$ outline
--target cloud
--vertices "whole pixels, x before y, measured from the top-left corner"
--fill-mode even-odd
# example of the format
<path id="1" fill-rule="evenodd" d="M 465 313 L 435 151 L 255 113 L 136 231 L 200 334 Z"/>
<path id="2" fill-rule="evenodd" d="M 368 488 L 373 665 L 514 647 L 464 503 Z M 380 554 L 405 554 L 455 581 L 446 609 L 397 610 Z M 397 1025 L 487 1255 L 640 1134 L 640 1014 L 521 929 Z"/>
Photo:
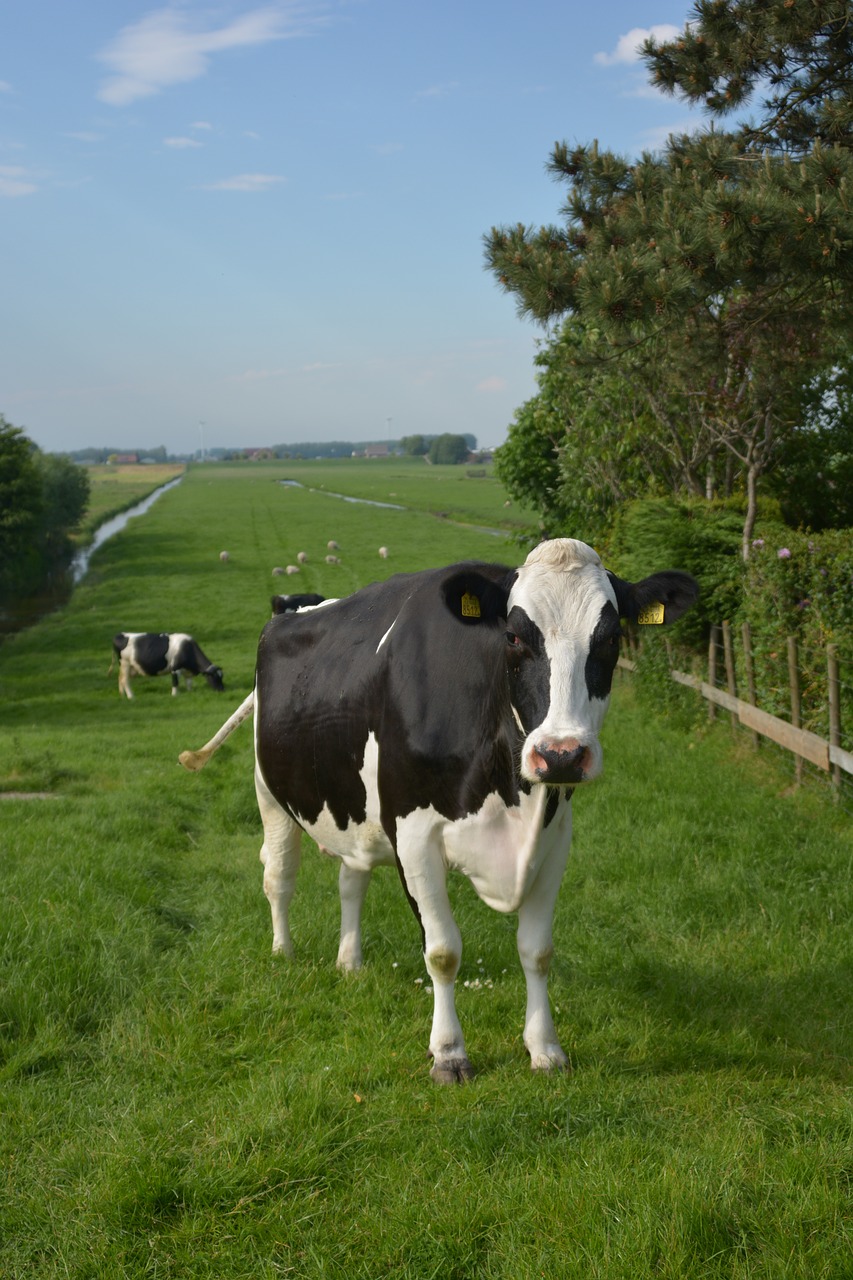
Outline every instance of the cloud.
<path id="1" fill-rule="evenodd" d="M 168 137 L 163 139 L 163 145 L 175 149 L 198 148 L 204 145 L 196 139 L 183 136 Z"/>
<path id="2" fill-rule="evenodd" d="M 509 385 L 505 378 L 498 376 L 492 376 L 478 383 L 475 388 L 477 392 L 487 394 L 499 393 L 505 391 Z"/>
<path id="3" fill-rule="evenodd" d="M 671 24 L 658 24 L 647 28 L 636 27 L 620 37 L 612 53 L 599 52 L 594 55 L 595 63 L 602 66 L 611 66 L 619 64 L 632 64 L 640 61 L 640 50 L 643 42 L 650 37 L 660 42 L 673 40 L 681 34 L 681 29 Z"/>
<path id="4" fill-rule="evenodd" d="M 458 81 L 435 84 L 419 91 L 415 95 L 415 99 L 426 98 L 444 98 L 452 94 L 458 87 Z"/>
<path id="5" fill-rule="evenodd" d="M 213 127 L 211 123 L 206 121 L 194 121 L 189 127 L 196 130 L 211 130 Z"/>
<path id="6" fill-rule="evenodd" d="M 236 175 L 211 184 L 207 184 L 201 189 L 210 190 L 222 190 L 246 192 L 256 192 L 265 191 L 276 185 L 287 181 L 283 176 L 256 173 Z"/>
<path id="7" fill-rule="evenodd" d="M 13 91 L 12 85 L 6 81 L 0 80 L 0 93 L 12 93 Z"/>
<path id="8" fill-rule="evenodd" d="M 35 183 L 31 182 L 27 171 L 22 168 L 0 166 L 0 198 L 12 198 L 34 194 L 38 189 Z"/>
<path id="9" fill-rule="evenodd" d="M 93 132 L 85 131 L 68 131 L 63 135 L 69 138 L 78 141 L 86 143 L 93 143 L 101 141 L 104 135 Z"/>
<path id="10" fill-rule="evenodd" d="M 106 65 L 112 73 L 98 91 L 98 98 L 112 106 L 125 106 L 139 99 L 154 95 L 171 86 L 195 80 L 206 74 L 209 68 L 211 56 L 231 49 L 260 45 L 301 34 L 306 24 L 298 26 L 282 6 L 269 6 L 246 13 L 225 26 L 208 28 L 192 21 L 192 15 L 172 8 L 158 9 L 148 14 L 137 23 L 124 27 L 110 44 L 97 55 L 99 61 Z"/>

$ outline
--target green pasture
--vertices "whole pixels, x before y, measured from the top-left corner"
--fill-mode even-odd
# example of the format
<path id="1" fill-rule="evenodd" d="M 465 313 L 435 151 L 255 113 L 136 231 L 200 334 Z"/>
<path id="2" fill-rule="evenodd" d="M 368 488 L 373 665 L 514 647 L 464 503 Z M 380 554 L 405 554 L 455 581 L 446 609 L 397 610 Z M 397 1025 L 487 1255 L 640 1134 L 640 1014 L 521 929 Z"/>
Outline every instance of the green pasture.
<path id="1" fill-rule="evenodd" d="M 551 987 L 557 1025 L 574 1067 L 570 1075 L 533 1076 L 521 1040 L 525 987 L 515 951 L 514 920 L 489 911 L 460 878 L 451 887 L 465 948 L 457 1001 L 476 1075 L 470 1085 L 445 1089 L 430 1082 L 426 1054 L 431 1012 L 415 923 L 394 873 L 376 874 L 365 908 L 365 968 L 355 976 L 337 974 L 337 868 L 308 842 L 292 918 L 297 957 L 273 961 L 268 907 L 262 891 L 249 724 L 241 727 L 200 775 L 179 769 L 178 751 L 203 743 L 251 688 L 256 642 L 276 589 L 344 594 L 380 576 L 469 557 L 514 561 L 512 542 L 421 511 L 422 491 L 395 489 L 402 513 L 279 485 L 295 468 L 285 464 L 191 467 L 183 482 L 93 555 L 91 570 L 67 607 L 0 647 L 0 1277 L 59 1278 L 422 1280 L 709 1278 L 848 1280 L 853 1274 L 851 835 L 849 819 L 779 778 L 720 728 L 688 731 L 647 710 L 628 683 L 618 683 L 604 736 L 606 777 L 575 797 L 575 841 L 557 912 Z M 121 699 L 108 669 L 114 631 L 188 629 L 225 671 L 225 695 L 204 684 L 171 698 L 168 680 L 136 681 L 134 702 Z M 302 550 L 310 557 L 298 578 L 272 578 Z M 503 498 L 472 522 L 497 528 Z M 340 543 L 341 565 L 324 564 L 329 538 Z"/>
<path id="2" fill-rule="evenodd" d="M 167 464 L 133 465 L 110 464 L 87 467 L 90 483 L 90 497 L 81 539 L 88 542 L 97 527 L 113 516 L 126 510 L 161 485 L 174 478 L 184 470 L 183 465 Z"/>
<path id="3" fill-rule="evenodd" d="M 510 499 L 490 466 L 433 466 L 422 458 L 392 457 L 371 459 L 282 460 L 276 469 L 307 487 L 385 503 L 407 505 L 442 518 L 501 529 L 516 533 L 539 527 L 539 514 Z M 239 466 L 251 468 L 258 464 L 246 463 Z"/>

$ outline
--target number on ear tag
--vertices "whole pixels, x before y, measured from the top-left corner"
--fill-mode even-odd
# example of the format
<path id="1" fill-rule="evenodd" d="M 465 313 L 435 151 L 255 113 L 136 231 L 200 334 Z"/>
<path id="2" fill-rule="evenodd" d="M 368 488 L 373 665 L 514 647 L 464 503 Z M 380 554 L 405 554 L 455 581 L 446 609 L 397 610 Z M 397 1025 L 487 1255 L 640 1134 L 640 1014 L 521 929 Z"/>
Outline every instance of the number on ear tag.
<path id="1" fill-rule="evenodd" d="M 475 595 L 465 592 L 461 598 L 461 613 L 463 617 L 477 618 L 481 617 L 480 601 Z"/>
<path id="2" fill-rule="evenodd" d="M 638 623 L 642 625 L 664 624 L 664 605 L 659 602 L 653 602 L 639 611 L 637 618 Z"/>

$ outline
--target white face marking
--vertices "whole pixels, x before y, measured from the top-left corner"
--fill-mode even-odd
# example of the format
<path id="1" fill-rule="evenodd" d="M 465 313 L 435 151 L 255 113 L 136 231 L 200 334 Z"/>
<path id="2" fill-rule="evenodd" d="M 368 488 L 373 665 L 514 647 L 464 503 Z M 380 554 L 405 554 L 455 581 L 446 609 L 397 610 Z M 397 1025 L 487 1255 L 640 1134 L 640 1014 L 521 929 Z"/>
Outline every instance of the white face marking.
<path id="1" fill-rule="evenodd" d="M 587 687 L 586 665 L 591 639 L 606 603 L 616 607 L 615 592 L 595 550 L 575 539 L 555 539 L 535 547 L 519 571 L 509 596 L 508 609 L 518 606 L 541 631 L 550 665 L 549 703 L 545 719 L 528 734 L 522 752 L 522 774 L 530 781 L 541 781 L 531 758 L 537 744 L 547 743 L 557 749 L 586 748 L 583 780 L 587 781 L 599 775 L 603 766 L 599 735 L 610 698 L 591 698 Z"/>

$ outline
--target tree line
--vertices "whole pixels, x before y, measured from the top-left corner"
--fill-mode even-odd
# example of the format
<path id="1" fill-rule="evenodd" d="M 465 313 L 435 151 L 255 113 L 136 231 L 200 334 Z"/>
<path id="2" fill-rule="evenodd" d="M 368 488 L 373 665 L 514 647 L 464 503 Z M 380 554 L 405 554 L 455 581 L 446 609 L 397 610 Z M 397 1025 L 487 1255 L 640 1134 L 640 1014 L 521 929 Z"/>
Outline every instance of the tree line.
<path id="1" fill-rule="evenodd" d="M 66 456 L 43 453 L 23 432 L 0 415 L 0 623 L 18 602 L 50 589 L 67 571 L 73 551 L 71 536 L 81 525 L 89 500 L 89 478 L 86 471 Z"/>
<path id="2" fill-rule="evenodd" d="M 486 267 L 516 300 L 519 314 L 547 327 L 538 361 L 538 394 L 518 410 L 495 464 L 510 494 L 539 507 L 545 531 L 570 530 L 593 541 L 605 537 L 626 504 L 647 498 L 673 498 L 698 508 L 717 503 L 740 512 L 740 555 L 748 560 L 762 508 L 793 524 L 818 529 L 853 525 L 853 387 L 851 381 L 853 246 L 853 29 L 848 0 L 756 4 L 754 0 L 699 0 L 680 36 L 670 41 L 646 40 L 642 54 L 654 86 L 704 108 L 711 123 L 691 134 L 671 136 L 663 149 L 631 161 L 593 144 L 556 144 L 547 167 L 565 191 L 558 222 L 544 227 L 494 227 L 485 238 Z"/>

